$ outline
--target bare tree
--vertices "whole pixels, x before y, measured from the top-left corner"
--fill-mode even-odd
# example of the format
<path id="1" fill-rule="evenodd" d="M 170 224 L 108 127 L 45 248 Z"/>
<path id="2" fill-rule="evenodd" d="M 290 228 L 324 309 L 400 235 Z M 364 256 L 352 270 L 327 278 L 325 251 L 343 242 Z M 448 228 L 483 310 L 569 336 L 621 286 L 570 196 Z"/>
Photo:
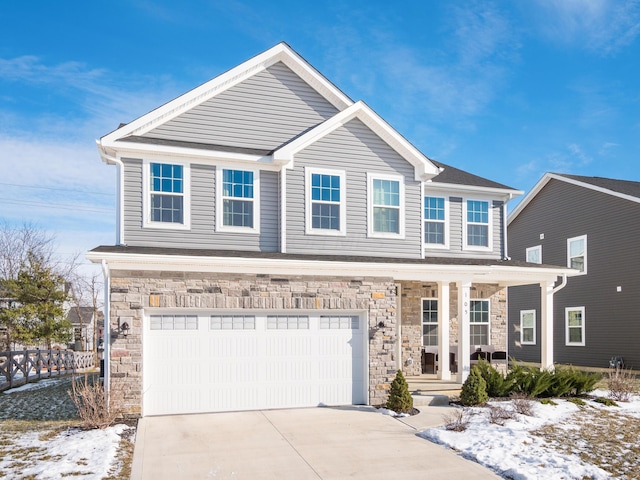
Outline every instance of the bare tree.
<path id="1" fill-rule="evenodd" d="M 30 253 L 39 259 L 43 264 L 52 265 L 53 261 L 54 247 L 54 237 L 39 229 L 34 225 L 30 223 L 25 223 L 16 227 L 6 222 L 0 223 L 0 281 L 17 278 L 19 272 L 24 266 L 28 264 L 28 257 Z"/>

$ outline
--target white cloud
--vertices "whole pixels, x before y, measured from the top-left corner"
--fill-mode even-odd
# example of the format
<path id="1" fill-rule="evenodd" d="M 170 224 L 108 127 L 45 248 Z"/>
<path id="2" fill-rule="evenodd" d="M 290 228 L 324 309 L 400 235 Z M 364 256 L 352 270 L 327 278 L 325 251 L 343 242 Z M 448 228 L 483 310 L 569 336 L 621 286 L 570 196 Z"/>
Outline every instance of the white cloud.
<path id="1" fill-rule="evenodd" d="M 640 33 L 640 3 L 636 0 L 535 0 L 538 7 L 538 27 L 546 36 L 554 41 L 585 47 L 591 50 L 606 54 L 614 52 L 632 43 Z"/>

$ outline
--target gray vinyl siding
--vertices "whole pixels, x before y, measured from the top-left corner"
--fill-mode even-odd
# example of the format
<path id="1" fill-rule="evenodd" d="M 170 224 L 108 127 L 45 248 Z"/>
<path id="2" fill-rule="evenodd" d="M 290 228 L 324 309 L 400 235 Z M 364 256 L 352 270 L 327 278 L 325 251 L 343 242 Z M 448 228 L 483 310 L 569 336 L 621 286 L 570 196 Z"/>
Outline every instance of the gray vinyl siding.
<path id="1" fill-rule="evenodd" d="M 638 252 L 638 235 L 640 227 L 640 204 L 588 189 L 552 179 L 509 226 L 509 255 L 516 260 L 524 260 L 526 248 L 542 244 L 542 261 L 547 264 L 567 265 L 567 239 L 587 234 L 587 274 L 568 279 L 567 286 L 554 296 L 554 349 L 556 362 L 597 367 L 607 367 L 610 356 L 623 355 L 628 366 L 640 369 L 640 330 L 638 320 L 640 308 L 640 256 Z M 585 346 L 565 346 L 565 307 L 585 307 Z M 539 293 L 529 294 L 518 289 L 509 288 L 509 330 L 520 320 L 513 313 L 522 309 L 537 308 L 539 325 Z M 535 349 L 535 356 L 522 352 L 522 359 L 534 358 L 539 361 L 539 343 Z M 622 292 L 615 291 L 617 286 L 622 286 Z M 510 351 L 518 352 L 510 344 Z"/>
<path id="2" fill-rule="evenodd" d="M 425 255 L 437 257 L 448 256 L 454 256 L 480 258 L 490 257 L 491 258 L 502 258 L 504 253 L 503 244 L 503 227 L 506 220 L 503 219 L 503 202 L 495 200 L 490 201 L 491 208 L 492 236 L 492 249 L 489 251 L 465 250 L 463 246 L 463 238 L 466 233 L 464 227 L 465 223 L 463 217 L 463 201 L 468 200 L 460 197 L 448 196 L 449 206 L 449 230 L 447 233 L 449 236 L 449 248 L 446 250 L 435 248 L 425 248 Z"/>
<path id="3" fill-rule="evenodd" d="M 255 234 L 215 232 L 215 202 L 216 198 L 215 185 L 216 167 L 195 164 L 191 164 L 191 228 L 187 230 L 180 230 L 149 228 L 143 228 L 143 216 L 142 161 L 126 159 L 124 171 L 124 240 L 127 245 L 177 248 L 247 250 L 248 251 L 277 251 L 279 246 L 279 176 L 277 172 L 260 171 L 260 234 Z"/>
<path id="4" fill-rule="evenodd" d="M 238 147 L 272 150 L 301 133 L 331 117 L 338 112 L 336 108 L 286 66 L 280 62 L 234 86 L 145 134 L 146 137 Z"/>
<path id="5" fill-rule="evenodd" d="M 295 168 L 287 173 L 287 253 L 307 253 L 380 256 L 404 258 L 421 258 L 421 210 L 422 198 L 420 182 L 415 181 L 414 168 L 358 119 L 349 122 L 297 154 L 295 158 Z M 347 195 L 346 212 L 347 220 L 345 236 L 305 235 L 305 167 L 325 168 L 345 171 Z M 381 238 L 368 238 L 367 233 L 367 172 L 405 176 L 405 239 Z"/>

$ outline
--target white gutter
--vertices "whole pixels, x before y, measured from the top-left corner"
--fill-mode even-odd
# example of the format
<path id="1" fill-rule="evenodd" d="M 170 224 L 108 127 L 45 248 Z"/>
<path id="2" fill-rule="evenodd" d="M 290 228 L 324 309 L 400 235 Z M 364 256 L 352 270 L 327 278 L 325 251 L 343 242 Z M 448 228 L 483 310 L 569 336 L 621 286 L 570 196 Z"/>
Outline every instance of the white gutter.
<path id="1" fill-rule="evenodd" d="M 116 165 L 118 179 L 116 185 L 116 200 L 117 198 L 116 219 L 117 228 L 116 231 L 116 245 L 125 245 L 124 238 L 124 217 L 122 196 L 124 191 L 124 163 L 118 158 L 111 156 L 106 153 L 105 149 L 100 140 L 96 140 L 101 158 L 105 163 Z"/>
<path id="2" fill-rule="evenodd" d="M 104 364 L 104 388 L 107 399 L 109 398 L 110 382 L 110 300 L 110 275 L 109 268 L 106 261 L 103 259 L 101 263 L 104 281 L 104 307 L 103 312 L 104 316 L 103 323 L 103 344 L 104 348 L 103 352 Z"/>
<path id="3" fill-rule="evenodd" d="M 553 295 L 564 288 L 567 284 L 567 275 L 566 273 L 562 275 L 562 279 L 561 284 L 553 288 L 552 293 Z"/>

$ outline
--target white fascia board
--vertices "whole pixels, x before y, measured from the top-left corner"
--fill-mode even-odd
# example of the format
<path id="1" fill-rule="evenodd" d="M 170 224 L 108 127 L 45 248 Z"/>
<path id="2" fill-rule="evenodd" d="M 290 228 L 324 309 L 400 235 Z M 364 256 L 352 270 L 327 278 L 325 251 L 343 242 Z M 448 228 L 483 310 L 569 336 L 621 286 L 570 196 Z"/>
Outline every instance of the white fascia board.
<path id="1" fill-rule="evenodd" d="M 524 194 L 524 192 L 520 190 L 507 189 L 457 184 L 451 184 L 427 181 L 424 185 L 424 191 L 435 191 L 439 190 L 448 191 L 455 195 L 456 193 L 466 196 L 474 194 L 481 195 L 484 197 L 488 196 L 493 198 L 498 197 L 503 198 L 507 201 Z"/>
<path id="2" fill-rule="evenodd" d="M 304 276 L 312 272 L 316 276 L 336 276 L 349 277 L 358 276 L 393 278 L 395 280 L 456 282 L 462 279 L 476 283 L 490 283 L 508 286 L 535 284 L 543 282 L 553 282 L 561 275 L 573 276 L 578 272 L 568 268 L 548 268 L 501 266 L 439 265 L 423 264 L 322 261 L 318 260 L 282 259 L 231 257 L 211 257 L 88 252 L 86 258 L 95 263 L 105 261 L 111 270 L 140 270 L 186 272 L 259 274 Z"/>
<path id="3" fill-rule="evenodd" d="M 257 155 L 201 149 L 195 148 L 149 144 L 142 144 L 135 142 L 127 142 L 122 140 L 117 142 L 116 146 L 117 156 L 121 158 L 151 158 L 156 157 L 169 158 L 182 157 L 207 161 L 228 161 L 237 162 L 254 165 L 259 164 L 263 164 L 266 166 L 273 163 L 273 157 L 269 155 Z"/>
<path id="4" fill-rule="evenodd" d="M 360 120 L 387 143 L 394 150 L 415 167 L 415 180 L 420 181 L 425 181 L 437 175 L 441 171 L 433 163 L 372 110 L 363 101 L 358 101 L 285 146 L 274 152 L 274 160 L 278 163 L 287 164 L 290 168 L 293 163 L 295 154 L 352 120 L 356 118 Z"/>
<path id="5" fill-rule="evenodd" d="M 109 148 L 114 141 L 130 135 L 143 135 L 162 123 L 169 121 L 188 110 L 225 91 L 276 63 L 281 61 L 308 83 L 337 108 L 341 110 L 354 103 L 336 87 L 321 75 L 285 43 L 280 43 L 235 67 L 129 123 L 113 131 L 102 138 L 102 144 Z"/>

